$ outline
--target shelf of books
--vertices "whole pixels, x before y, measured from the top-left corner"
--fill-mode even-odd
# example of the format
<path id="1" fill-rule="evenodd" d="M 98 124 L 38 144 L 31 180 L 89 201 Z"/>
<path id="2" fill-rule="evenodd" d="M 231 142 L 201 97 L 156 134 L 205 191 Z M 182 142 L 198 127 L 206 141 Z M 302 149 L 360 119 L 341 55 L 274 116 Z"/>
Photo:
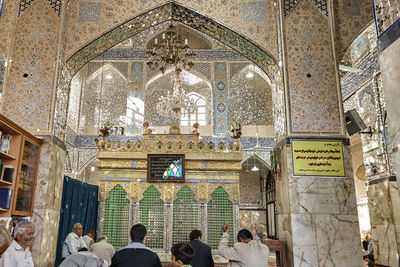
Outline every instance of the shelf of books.
<path id="1" fill-rule="evenodd" d="M 39 159 L 41 140 L 37 138 L 0 113 L 0 217 L 23 216 L 31 216 L 33 207 L 34 197 L 34 192 L 36 184 L 37 172 Z"/>

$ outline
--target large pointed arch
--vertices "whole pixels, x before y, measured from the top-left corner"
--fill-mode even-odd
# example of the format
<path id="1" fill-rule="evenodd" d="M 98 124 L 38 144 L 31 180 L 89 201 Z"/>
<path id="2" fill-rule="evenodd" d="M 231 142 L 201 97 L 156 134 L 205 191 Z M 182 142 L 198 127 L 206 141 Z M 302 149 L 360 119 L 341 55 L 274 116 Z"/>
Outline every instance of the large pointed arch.
<path id="1" fill-rule="evenodd" d="M 108 49 L 125 40 L 147 29 L 164 22 L 170 20 L 181 23 L 194 29 L 206 34 L 215 39 L 229 46 L 251 60 L 267 73 L 272 80 L 278 69 L 275 58 L 252 41 L 230 29 L 201 14 L 175 3 L 168 3 L 135 17 L 104 34 L 78 51 L 67 60 L 66 68 L 72 76 L 82 67 L 92 59 Z"/>
<path id="2" fill-rule="evenodd" d="M 111 30 L 85 46 L 69 58 L 63 68 L 59 76 L 56 97 L 52 130 L 54 135 L 63 140 L 65 139 L 66 123 L 67 111 L 68 107 L 70 84 L 72 78 L 77 72 L 81 68 L 91 60 L 110 48 L 121 42 L 163 22 L 172 21 L 181 23 L 207 35 L 230 47 L 249 59 L 263 70 L 275 86 L 276 90 L 282 90 L 282 82 L 280 69 L 275 58 L 265 50 L 247 38 L 211 19 L 194 11 L 173 2 L 170 2 L 135 17 Z M 280 113 L 284 114 L 284 106 L 274 108 Z M 276 105 L 283 105 L 283 100 L 279 100 Z M 278 99 L 282 98 L 284 94 L 280 93 Z M 282 117 L 280 120 L 285 121 Z"/>

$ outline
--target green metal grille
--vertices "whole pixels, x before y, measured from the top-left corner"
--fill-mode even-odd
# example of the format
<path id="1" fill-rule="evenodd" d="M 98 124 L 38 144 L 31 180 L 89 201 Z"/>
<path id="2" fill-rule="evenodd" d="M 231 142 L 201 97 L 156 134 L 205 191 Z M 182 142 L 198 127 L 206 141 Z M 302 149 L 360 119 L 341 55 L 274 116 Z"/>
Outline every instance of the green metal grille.
<path id="1" fill-rule="evenodd" d="M 143 199 L 139 203 L 139 219 L 142 224 L 146 226 L 147 230 L 147 237 L 146 246 L 147 246 L 153 249 L 163 249 L 164 229 L 164 203 L 160 197 L 160 192 L 152 185 L 150 185 L 143 194 L 144 195 Z"/>
<path id="2" fill-rule="evenodd" d="M 198 202 L 194 199 L 194 193 L 188 186 L 184 186 L 177 194 L 177 199 L 173 203 L 173 219 L 172 240 L 172 244 L 189 240 L 189 236 L 190 232 L 194 229 L 198 229 L 198 220 L 199 206 Z"/>
<path id="3" fill-rule="evenodd" d="M 211 195 L 211 200 L 208 204 L 207 216 L 208 228 L 208 238 L 207 242 L 212 249 L 218 249 L 219 242 L 222 235 L 222 228 L 225 221 L 229 221 L 229 235 L 230 233 L 229 245 L 233 246 L 234 242 L 233 229 L 233 207 L 232 203 L 229 199 L 229 195 L 222 187 L 218 187 Z"/>
<path id="4" fill-rule="evenodd" d="M 117 249 L 121 248 L 127 245 L 128 241 L 129 214 L 130 208 L 130 203 L 126 196 L 127 192 L 120 185 L 116 185 L 110 192 L 109 197 L 105 202 L 105 210 L 103 232 L 105 236 L 107 236 L 109 242 Z"/>

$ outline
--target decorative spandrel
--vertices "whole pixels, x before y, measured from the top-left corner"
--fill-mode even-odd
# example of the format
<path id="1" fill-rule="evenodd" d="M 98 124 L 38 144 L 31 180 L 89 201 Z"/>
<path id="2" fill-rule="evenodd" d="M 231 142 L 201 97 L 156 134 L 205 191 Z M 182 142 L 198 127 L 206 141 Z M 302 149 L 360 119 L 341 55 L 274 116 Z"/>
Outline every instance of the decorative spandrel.
<path id="1" fill-rule="evenodd" d="M 198 219 L 199 205 L 195 198 L 195 194 L 188 186 L 184 186 L 177 194 L 177 199 L 173 203 L 173 215 L 172 238 L 172 244 L 189 240 L 189 236 L 190 232 L 194 229 L 198 229 Z"/>
<path id="2" fill-rule="evenodd" d="M 164 229 L 164 203 L 161 199 L 161 195 L 159 191 L 152 185 L 150 185 L 143 194 L 143 199 L 139 203 L 139 222 L 146 226 L 147 230 L 147 237 L 146 246 L 147 246 L 153 249 L 163 249 Z"/>
<path id="3" fill-rule="evenodd" d="M 108 238 L 108 242 L 110 243 L 117 249 L 121 248 L 127 245 L 128 241 L 127 237 L 128 235 L 129 219 L 130 203 L 126 196 L 127 192 L 123 189 L 121 185 L 116 185 L 110 192 L 109 197 L 106 199 L 105 204 L 104 222 L 103 233 Z"/>
<path id="4" fill-rule="evenodd" d="M 229 222 L 229 236 L 230 234 L 229 242 L 229 246 L 233 246 L 234 242 L 234 234 L 233 230 L 234 226 L 233 221 L 233 205 L 229 198 L 229 194 L 220 186 L 218 186 L 211 195 L 211 200 L 208 204 L 207 215 L 208 239 L 207 241 L 209 246 L 213 249 L 218 249 L 218 245 L 222 234 L 222 229 L 225 222 Z"/>

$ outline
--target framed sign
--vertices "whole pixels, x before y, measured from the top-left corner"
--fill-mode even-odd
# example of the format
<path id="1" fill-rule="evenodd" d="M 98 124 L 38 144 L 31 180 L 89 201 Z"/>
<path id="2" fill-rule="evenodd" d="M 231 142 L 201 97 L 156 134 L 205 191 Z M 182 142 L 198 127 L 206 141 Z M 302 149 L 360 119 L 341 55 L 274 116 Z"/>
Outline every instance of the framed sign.
<path id="1" fill-rule="evenodd" d="M 147 182 L 185 182 L 185 154 L 148 154 L 148 158 L 147 177 Z"/>
<path id="2" fill-rule="evenodd" d="M 340 178 L 338 177 L 346 178 L 343 153 L 343 145 L 342 141 L 308 140 L 292 140 L 293 170 L 293 176 L 319 176 Z"/>

